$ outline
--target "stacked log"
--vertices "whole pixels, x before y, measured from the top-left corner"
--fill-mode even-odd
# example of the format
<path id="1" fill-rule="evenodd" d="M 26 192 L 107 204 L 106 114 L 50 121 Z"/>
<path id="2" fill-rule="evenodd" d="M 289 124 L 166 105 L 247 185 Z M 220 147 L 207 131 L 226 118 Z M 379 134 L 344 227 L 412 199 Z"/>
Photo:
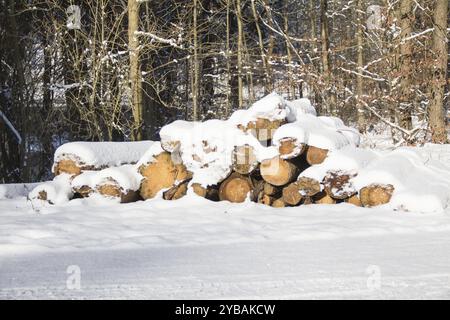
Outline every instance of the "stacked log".
<path id="1" fill-rule="evenodd" d="M 271 159 L 264 160 L 260 165 L 260 169 L 261 175 L 265 181 L 275 186 L 282 186 L 287 184 L 295 180 L 300 172 L 299 168 L 291 161 L 282 159 L 280 156 L 278 156 Z"/>
<path id="2" fill-rule="evenodd" d="M 155 197 L 161 190 L 168 189 L 187 181 L 193 176 L 182 163 L 175 164 L 170 153 L 165 151 L 164 151 L 154 157 L 154 160 L 147 164 L 142 164 L 138 169 L 139 173 L 143 176 L 143 180 L 141 181 L 140 196 L 144 199 L 150 199 Z"/>
<path id="3" fill-rule="evenodd" d="M 360 198 L 361 204 L 365 207 L 371 207 L 385 204 L 389 202 L 392 196 L 394 190 L 394 186 L 389 184 L 372 184 L 366 187 L 365 187 L 360 190 Z"/>
<path id="4" fill-rule="evenodd" d="M 321 164 L 326 158 L 328 154 L 328 150 L 319 148 L 314 146 L 308 146 L 307 150 L 306 151 L 306 158 L 307 162 L 311 165 Z"/>
<path id="5" fill-rule="evenodd" d="M 233 159 L 233 163 L 232 168 L 234 171 L 244 175 L 252 173 L 258 166 L 258 162 L 255 153 L 254 148 L 247 144 L 240 146 L 235 146 L 232 155 Z"/>
<path id="6" fill-rule="evenodd" d="M 241 203 L 247 200 L 278 208 L 312 204 L 332 204 L 344 202 L 358 206 L 371 207 L 389 202 L 395 187 L 391 185 L 373 184 L 357 190 L 353 183 L 356 173 L 337 170 L 325 172 L 335 154 L 335 150 L 352 144 L 351 139 L 341 133 L 348 129 L 338 118 L 319 117 L 309 111 L 312 107 L 304 102 L 295 105 L 287 103 L 279 96 L 272 94 L 247 109 L 238 111 L 228 120 L 210 120 L 200 123 L 178 120 L 162 128 L 160 132 L 161 142 L 152 143 L 145 155 L 137 157 L 138 151 L 129 157 L 122 147 L 120 157 L 103 145 L 97 157 L 95 147 L 87 143 L 74 143 L 76 148 L 64 148 L 55 155 L 54 172 L 56 176 L 66 172 L 72 177 L 80 177 L 77 184 L 72 182 L 72 190 L 76 197 L 88 197 L 94 193 L 118 199 L 122 202 L 151 199 L 158 196 L 165 200 L 177 200 L 191 192 L 208 200 Z M 137 164 L 132 168 L 139 176 L 138 187 L 127 188 L 115 175 L 105 175 L 103 170 L 122 167 L 129 163 Z M 98 177 L 95 172 L 103 173 L 102 178 L 94 183 L 80 183 L 89 175 Z M 51 198 L 51 188 L 38 190 L 37 197 L 44 199 Z M 308 175 L 308 171 L 301 175 L 309 167 L 317 172 Z M 314 145 L 320 138 L 322 148 Z M 83 150 L 78 155 L 75 150 Z M 232 142 L 227 141 L 228 135 Z"/>
<path id="7" fill-rule="evenodd" d="M 219 199 L 222 201 L 229 201 L 235 203 L 239 203 L 244 202 L 253 190 L 253 186 L 250 178 L 235 172 L 222 182 L 219 189 Z"/>

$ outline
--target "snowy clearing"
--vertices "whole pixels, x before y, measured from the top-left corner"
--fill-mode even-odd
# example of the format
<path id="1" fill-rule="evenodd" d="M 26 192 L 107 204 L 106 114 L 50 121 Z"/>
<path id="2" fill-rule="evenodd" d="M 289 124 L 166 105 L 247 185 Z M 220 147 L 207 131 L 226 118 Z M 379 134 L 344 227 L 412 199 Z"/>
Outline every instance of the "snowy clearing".
<path id="1" fill-rule="evenodd" d="M 363 208 L 344 203 L 336 205 L 311 205 L 287 208 L 274 208 L 250 202 L 235 205 L 228 202 L 212 202 L 192 195 L 173 201 L 157 199 L 126 204 L 120 204 L 100 198 L 75 199 L 62 205 L 35 207 L 23 196 L 29 191 L 16 185 L 1 185 L 3 197 L 0 203 L 0 299 L 26 298 L 91 299 L 165 298 L 200 299 L 271 298 L 276 299 L 357 298 L 370 299 L 425 298 L 450 298 L 450 210 L 447 206 L 444 212 L 423 214 L 416 212 L 393 211 L 386 206 Z M 429 157 L 428 164 L 440 168 L 445 175 L 449 174 L 450 147 L 430 145 L 415 151 Z M 66 284 L 71 275 L 71 267 L 76 266 L 81 272 L 81 289 L 70 289 Z"/>

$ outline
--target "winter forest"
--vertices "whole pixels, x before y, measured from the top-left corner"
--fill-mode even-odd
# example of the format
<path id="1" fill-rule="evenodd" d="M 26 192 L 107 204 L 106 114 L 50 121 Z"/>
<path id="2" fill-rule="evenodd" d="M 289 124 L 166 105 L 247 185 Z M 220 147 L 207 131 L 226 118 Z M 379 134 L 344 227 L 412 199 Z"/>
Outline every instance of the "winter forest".
<path id="1" fill-rule="evenodd" d="M 443 143 L 447 142 L 448 86 L 448 0 L 212 0 L 160 1 L 130 0 L 68 1 L 46 0 L 39 1 L 3 0 L 0 4 L 0 183 L 42 181 L 50 177 L 55 148 L 68 141 L 119 141 L 158 140 L 158 133 L 161 127 L 177 119 L 200 121 L 214 118 L 227 119 L 234 110 L 245 109 L 264 96 L 275 91 L 287 99 L 309 98 L 320 114 L 338 117 L 364 134 L 384 132 L 390 136 L 394 145 L 422 145 L 427 142 Z"/>

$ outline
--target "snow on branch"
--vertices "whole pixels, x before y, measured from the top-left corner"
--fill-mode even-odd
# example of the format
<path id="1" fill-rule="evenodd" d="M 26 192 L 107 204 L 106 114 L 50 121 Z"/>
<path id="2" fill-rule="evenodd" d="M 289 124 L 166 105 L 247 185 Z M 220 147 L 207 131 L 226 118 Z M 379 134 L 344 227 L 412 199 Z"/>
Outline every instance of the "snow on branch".
<path id="1" fill-rule="evenodd" d="M 423 31 L 412 35 L 401 40 L 402 44 L 406 42 L 406 41 L 413 40 L 413 39 L 426 34 L 434 31 L 434 28 L 431 28 L 427 29 Z"/>
<path id="2" fill-rule="evenodd" d="M 184 47 L 179 45 L 175 39 L 171 38 L 168 39 L 160 37 L 150 32 L 137 31 L 136 30 L 135 35 L 140 36 L 144 36 L 149 37 L 153 40 L 161 43 L 166 44 L 178 49 L 184 49 Z"/>
<path id="3" fill-rule="evenodd" d="M 367 75 L 363 74 L 353 70 L 349 70 L 342 67 L 339 67 L 339 69 L 345 72 L 357 75 L 362 77 L 365 78 L 375 81 L 381 82 L 385 82 L 387 80 L 383 78 L 374 77 Z M 367 70 L 364 71 L 367 72 Z"/>
<path id="4" fill-rule="evenodd" d="M 22 142 L 22 138 L 20 134 L 13 125 L 2 111 L 0 111 L 0 116 L 4 121 L 5 123 L 9 128 L 14 135 L 16 139 L 18 144 L 21 144 Z"/>

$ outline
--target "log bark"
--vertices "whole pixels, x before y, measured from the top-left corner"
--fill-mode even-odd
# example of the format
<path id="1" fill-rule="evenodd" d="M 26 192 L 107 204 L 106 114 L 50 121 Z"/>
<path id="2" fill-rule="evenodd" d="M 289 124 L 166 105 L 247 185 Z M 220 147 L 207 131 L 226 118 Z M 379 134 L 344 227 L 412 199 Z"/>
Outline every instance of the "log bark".
<path id="1" fill-rule="evenodd" d="M 434 28 L 432 40 L 432 51 L 434 54 L 435 61 L 431 65 L 430 79 L 432 80 L 432 84 L 430 86 L 430 102 L 428 108 L 429 125 L 431 130 L 432 140 L 433 143 L 447 143 L 447 132 L 445 127 L 446 119 L 445 115 L 446 111 L 444 101 L 446 84 L 448 80 L 448 43 L 447 38 L 448 18 L 448 0 L 436 0 L 435 4 L 433 20 L 434 24 Z"/>
<path id="2" fill-rule="evenodd" d="M 96 191 L 100 194 L 107 197 L 117 198 L 121 200 L 119 201 L 122 203 L 136 202 L 135 201 L 139 200 L 139 193 L 138 191 L 128 190 L 123 190 L 114 182 L 116 181 L 110 181 L 110 182 L 97 186 L 96 187 Z"/>
<path id="3" fill-rule="evenodd" d="M 261 193 L 259 198 L 257 202 L 263 204 L 268 205 L 266 206 L 271 206 L 275 200 L 275 198 L 271 196 Z"/>
<path id="4" fill-rule="evenodd" d="M 192 176 L 192 175 L 183 164 L 174 164 L 170 153 L 166 152 L 163 152 L 156 156 L 154 161 L 148 164 L 142 165 L 139 168 L 139 172 L 144 178 L 141 183 L 140 194 L 143 199 L 149 199 L 155 197 L 157 193 L 164 189 L 170 188 L 179 183 L 189 180 Z"/>
<path id="5" fill-rule="evenodd" d="M 295 205 L 299 204 L 302 199 L 302 197 L 299 191 L 298 186 L 296 182 L 294 182 L 283 188 L 282 194 L 282 198 L 284 202 L 285 203 L 292 206 L 297 206 Z"/>
<path id="6" fill-rule="evenodd" d="M 218 187 L 214 186 L 210 186 L 206 188 L 201 185 L 197 183 L 193 183 L 191 186 L 192 190 L 193 188 L 194 193 L 201 197 L 205 198 L 212 201 L 219 201 Z"/>
<path id="7" fill-rule="evenodd" d="M 79 197 L 84 198 L 89 197 L 90 194 L 94 192 L 94 191 L 91 187 L 87 186 L 82 186 L 78 188 L 73 188 L 73 192 L 75 196 L 75 197 Z"/>
<path id="8" fill-rule="evenodd" d="M 301 143 L 298 143 L 296 139 L 294 138 L 284 138 L 279 141 L 279 148 L 280 157 L 283 159 L 291 159 L 297 157 L 302 154 L 305 150 L 306 148 L 305 144 Z"/>
<path id="9" fill-rule="evenodd" d="M 278 156 L 271 159 L 264 160 L 260 166 L 260 171 L 262 176 L 265 181 L 275 186 L 282 186 L 287 184 L 295 180 L 300 172 L 299 168 L 294 164 L 287 160 L 283 160 Z"/>
<path id="10" fill-rule="evenodd" d="M 266 194 L 270 196 L 273 196 L 281 194 L 282 189 L 279 187 L 273 185 L 269 183 L 265 182 L 264 185 L 263 190 L 264 194 Z"/>
<path id="11" fill-rule="evenodd" d="M 393 185 L 387 184 L 388 185 L 382 184 L 372 184 L 368 186 L 361 189 L 359 193 L 361 202 L 364 207 L 371 207 L 380 205 L 385 204 L 389 202 L 392 196 L 394 189 Z"/>
<path id="12" fill-rule="evenodd" d="M 322 163 L 325 159 L 327 157 L 328 151 L 329 150 L 319 148 L 312 146 L 308 146 L 306 153 L 306 159 L 309 165 L 313 165 Z"/>
<path id="13" fill-rule="evenodd" d="M 249 178 L 238 174 L 233 174 L 224 181 L 222 183 L 219 188 L 219 199 L 222 201 L 229 201 L 235 203 L 239 203 L 244 202 L 247 197 L 252 190 L 252 186 L 251 182 Z"/>
<path id="14" fill-rule="evenodd" d="M 232 166 L 233 170 L 241 174 L 249 174 L 254 171 L 258 167 L 258 163 L 253 147 L 246 145 L 241 146 L 236 146 L 233 151 L 232 155 L 233 159 L 233 164 Z"/>
<path id="15" fill-rule="evenodd" d="M 297 184 L 300 194 L 305 197 L 311 197 L 315 195 L 321 191 L 320 182 L 314 179 L 306 177 L 301 177 L 297 180 Z"/>
<path id="16" fill-rule="evenodd" d="M 175 186 L 164 192 L 163 197 L 166 200 L 176 200 L 181 198 L 186 195 L 188 187 L 188 181 L 186 181 Z"/>
<path id="17" fill-rule="evenodd" d="M 327 194 L 333 198 L 339 200 L 346 199 L 356 194 L 357 192 L 351 181 L 352 178 L 356 176 L 356 174 L 339 171 L 329 171 L 324 178 L 323 182 L 324 188 Z"/>

